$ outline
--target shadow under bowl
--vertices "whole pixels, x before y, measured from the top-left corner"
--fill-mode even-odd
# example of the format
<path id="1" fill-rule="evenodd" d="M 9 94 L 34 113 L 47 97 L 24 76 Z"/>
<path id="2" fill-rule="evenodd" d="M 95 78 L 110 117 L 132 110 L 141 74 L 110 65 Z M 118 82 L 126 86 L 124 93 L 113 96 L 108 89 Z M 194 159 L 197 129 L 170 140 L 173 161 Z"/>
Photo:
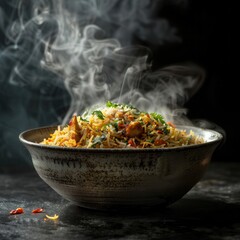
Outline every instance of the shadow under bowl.
<path id="1" fill-rule="evenodd" d="M 212 155 L 223 139 L 223 135 L 217 131 L 189 126 L 176 126 L 180 129 L 192 130 L 198 135 L 204 137 L 205 143 L 180 147 L 155 149 L 151 148 L 145 149 L 87 149 L 50 146 L 39 144 L 43 139 L 48 137 L 58 126 L 48 126 L 29 130 L 22 132 L 19 136 L 20 140 L 30 153 L 34 167 L 40 177 L 54 190 L 60 195 L 74 204 L 86 208 L 102 210 L 130 209 L 143 208 L 157 206 L 164 207 L 173 203 L 180 199 L 202 178 L 211 160 Z"/>

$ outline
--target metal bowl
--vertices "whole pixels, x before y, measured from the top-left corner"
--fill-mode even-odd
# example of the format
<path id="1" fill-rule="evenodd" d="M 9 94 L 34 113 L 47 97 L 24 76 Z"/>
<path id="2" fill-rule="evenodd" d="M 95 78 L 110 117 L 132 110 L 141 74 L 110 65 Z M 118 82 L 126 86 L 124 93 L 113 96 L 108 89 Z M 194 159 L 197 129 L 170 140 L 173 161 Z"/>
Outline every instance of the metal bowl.
<path id="1" fill-rule="evenodd" d="M 180 129 L 192 130 L 198 135 L 202 136 L 206 142 L 202 144 L 192 145 L 172 148 L 148 149 L 88 149 L 46 146 L 39 143 L 57 128 L 57 126 L 50 126 L 33 129 L 22 132 L 19 136 L 20 140 L 28 150 L 32 158 L 33 165 L 40 177 L 53 189 L 64 198 L 75 204 L 86 208 L 107 210 L 121 209 L 125 208 L 129 209 L 142 207 L 165 206 L 172 204 L 184 196 L 203 176 L 211 160 L 213 153 L 223 140 L 223 135 L 217 131 L 213 130 L 187 126 L 176 126 Z"/>

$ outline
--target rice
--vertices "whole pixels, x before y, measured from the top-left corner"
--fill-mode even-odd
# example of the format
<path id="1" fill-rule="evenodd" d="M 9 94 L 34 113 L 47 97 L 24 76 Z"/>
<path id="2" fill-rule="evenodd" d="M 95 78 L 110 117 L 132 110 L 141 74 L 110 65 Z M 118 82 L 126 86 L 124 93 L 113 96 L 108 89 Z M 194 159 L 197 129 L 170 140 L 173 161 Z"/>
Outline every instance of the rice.
<path id="1" fill-rule="evenodd" d="M 48 138 L 43 139 L 42 144 L 53 146 L 85 148 L 168 148 L 196 144 L 200 144 L 204 142 L 203 138 L 197 135 L 192 131 L 188 132 L 184 130 L 177 129 L 173 123 L 167 122 L 164 119 L 161 114 L 155 113 L 140 112 L 137 108 L 124 104 L 118 104 L 108 101 L 104 107 L 92 111 L 88 111 L 80 116 L 74 115 L 68 124 L 62 127 L 59 126 Z"/>

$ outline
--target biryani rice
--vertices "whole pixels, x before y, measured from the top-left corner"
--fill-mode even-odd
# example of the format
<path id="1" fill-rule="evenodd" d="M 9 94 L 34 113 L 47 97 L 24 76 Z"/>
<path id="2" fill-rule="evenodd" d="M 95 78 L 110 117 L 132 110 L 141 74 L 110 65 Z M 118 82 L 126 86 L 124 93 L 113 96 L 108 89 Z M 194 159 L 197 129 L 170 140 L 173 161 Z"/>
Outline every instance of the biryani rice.
<path id="1" fill-rule="evenodd" d="M 74 115 L 68 125 L 61 127 L 60 125 L 49 137 L 44 139 L 41 143 L 42 144 L 53 146 L 84 148 L 166 148 L 203 143 L 204 141 L 203 137 L 197 136 L 192 130 L 188 133 L 184 130 L 177 129 L 172 123 L 166 122 L 160 114 L 156 113 L 148 113 L 139 111 L 137 108 L 124 104 L 118 104 L 108 101 L 104 107 L 92 111 L 88 111 L 80 116 Z"/>

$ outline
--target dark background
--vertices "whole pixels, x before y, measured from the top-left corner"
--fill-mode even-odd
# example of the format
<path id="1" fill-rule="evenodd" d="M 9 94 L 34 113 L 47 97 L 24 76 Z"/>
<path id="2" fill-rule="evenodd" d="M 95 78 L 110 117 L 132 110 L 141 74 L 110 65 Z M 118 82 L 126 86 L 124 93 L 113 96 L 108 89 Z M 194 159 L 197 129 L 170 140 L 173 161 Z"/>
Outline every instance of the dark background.
<path id="1" fill-rule="evenodd" d="M 233 37 L 233 31 L 229 16 L 231 12 L 230 6 L 218 1 L 206 1 L 200 0 L 188 1 L 159 1 L 159 8 L 156 8 L 154 14 L 166 19 L 169 23 L 177 29 L 181 41 L 166 41 L 159 44 L 153 41 L 135 38 L 132 43 L 138 43 L 148 46 L 154 53 L 153 58 L 154 66 L 159 67 L 181 62 L 194 62 L 206 70 L 206 78 L 202 88 L 184 105 L 188 110 L 188 115 L 190 119 L 200 118 L 212 122 L 225 133 L 225 141 L 214 154 L 213 161 L 239 161 L 235 155 L 238 145 L 236 119 L 237 110 L 234 106 L 239 94 L 233 94 L 236 90 L 234 71 L 230 71 L 230 52 L 234 51 L 234 46 L 229 44 Z M 38 62 L 26 63 L 30 73 L 28 81 L 12 74 L 15 66 L 27 58 L 24 52 L 16 57 L 13 50 L 9 51 L 9 47 L 13 45 L 13 41 L 9 40 L 7 33 L 11 20 L 17 18 L 16 7 L 11 5 L 12 1 L 0 1 L 0 172 L 9 172 L 12 168 L 27 169 L 32 168 L 29 154 L 19 141 L 18 137 L 19 133 L 30 128 L 59 123 L 68 109 L 70 98 L 63 85 L 53 83 L 57 76 L 40 68 Z M 31 48 L 33 44 L 30 40 L 26 43 Z"/>

